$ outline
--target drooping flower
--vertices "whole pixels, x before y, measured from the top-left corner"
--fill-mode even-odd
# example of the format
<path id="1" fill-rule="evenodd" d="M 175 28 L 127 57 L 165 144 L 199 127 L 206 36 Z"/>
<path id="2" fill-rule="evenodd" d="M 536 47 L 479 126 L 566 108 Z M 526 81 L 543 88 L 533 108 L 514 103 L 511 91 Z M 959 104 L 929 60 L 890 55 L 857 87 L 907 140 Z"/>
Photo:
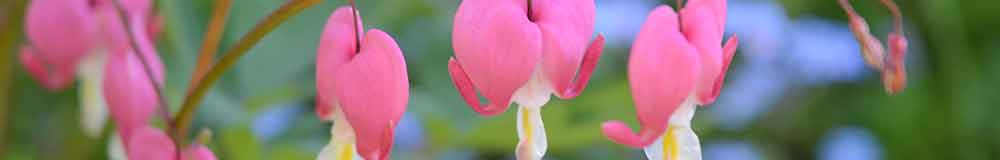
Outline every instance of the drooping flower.
<path id="1" fill-rule="evenodd" d="M 22 46 L 19 56 L 21 63 L 29 74 L 44 87 L 52 91 L 62 90 L 72 85 L 77 75 L 81 77 L 80 98 L 80 110 L 82 127 L 89 136 L 97 136 L 103 127 L 107 112 L 104 105 L 101 90 L 102 74 L 107 52 L 116 48 L 124 47 L 128 43 L 124 40 L 125 32 L 110 0 L 34 0 L 28 7 L 25 26 L 28 43 Z M 149 40 L 154 40 L 149 36 L 156 35 L 159 30 L 159 23 L 146 23 L 145 18 L 152 17 L 150 0 L 122 0 L 123 6 L 138 25 L 144 28 L 140 33 L 148 35 Z"/>
<path id="2" fill-rule="evenodd" d="M 633 133 L 624 122 L 612 121 L 603 124 L 603 132 L 608 138 L 617 143 L 636 148 L 644 148 L 646 154 L 649 159 L 701 159 L 700 146 L 697 136 L 691 129 L 690 122 L 694 115 L 695 105 L 707 105 L 713 103 L 717 97 L 738 42 L 734 35 L 721 47 L 725 23 L 726 5 L 724 0 L 695 0 L 687 3 L 678 15 L 670 6 L 659 6 L 651 12 L 633 44 L 629 61 L 629 79 L 637 114 L 641 128 L 638 133 Z"/>
<path id="3" fill-rule="evenodd" d="M 504 112 L 512 102 L 517 102 L 520 107 L 517 114 L 519 142 L 517 149 L 517 159 L 540 159 L 545 153 L 547 145 L 540 109 L 549 99 L 551 94 L 564 99 L 574 98 L 583 91 L 595 67 L 604 43 L 603 39 L 600 35 L 588 45 L 588 41 L 594 32 L 595 7 L 593 1 L 549 0 L 469 0 L 461 2 L 455 17 L 452 43 L 456 54 L 449 61 L 449 72 L 456 87 L 467 104 L 478 113 L 485 116 L 493 116 Z M 482 93 L 489 102 L 485 105 L 480 105 L 475 91 Z"/>
<path id="4" fill-rule="evenodd" d="M 87 52 L 91 51 L 98 36 L 98 23 L 95 8 L 86 1 L 80 0 L 63 1 L 59 0 L 37 0 L 31 2 L 27 9 L 25 25 L 26 36 L 29 44 L 22 47 L 21 55 L 21 61 L 30 75 L 48 89 L 53 90 L 61 90 L 72 84 L 77 65 Z"/>
<path id="5" fill-rule="evenodd" d="M 357 35 L 363 31 L 360 18 L 352 7 L 340 7 L 330 15 L 320 40 L 317 55 L 317 110 L 321 119 L 334 122 L 331 132 L 331 142 L 322 150 L 317 159 L 358 159 L 381 160 L 388 159 L 394 139 L 394 129 L 405 111 L 409 96 L 409 87 L 405 61 L 401 50 L 391 36 L 379 29 L 368 30 L 362 38 Z"/>

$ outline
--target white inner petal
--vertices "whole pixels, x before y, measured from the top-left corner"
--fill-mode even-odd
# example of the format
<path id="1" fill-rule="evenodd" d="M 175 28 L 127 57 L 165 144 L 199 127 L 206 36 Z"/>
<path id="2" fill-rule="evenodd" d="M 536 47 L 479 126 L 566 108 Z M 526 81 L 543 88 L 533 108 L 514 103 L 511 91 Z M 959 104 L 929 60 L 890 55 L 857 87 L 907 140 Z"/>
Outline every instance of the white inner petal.
<path id="1" fill-rule="evenodd" d="M 343 115 L 342 111 L 338 108 L 334 110 L 333 120 L 334 124 L 331 128 L 331 138 L 329 144 L 322 149 L 317 158 L 317 160 L 362 160 L 355 147 L 355 134 L 351 126 Z"/>
<path id="2" fill-rule="evenodd" d="M 103 71 L 105 60 L 105 54 L 99 53 L 92 53 L 85 57 L 82 61 L 79 69 L 77 73 L 81 80 L 81 87 L 79 90 L 80 108 L 80 120 L 83 131 L 90 137 L 95 138 L 99 136 L 104 126 L 108 113 L 103 96 L 102 89 Z"/>
<path id="3" fill-rule="evenodd" d="M 112 132 L 109 138 L 107 153 L 108 153 L 108 159 L 113 160 L 127 160 L 127 158 L 124 147 L 123 142 L 121 139 L 120 135 L 116 131 L 112 131 Z"/>
<path id="4" fill-rule="evenodd" d="M 696 105 L 695 104 L 694 98 L 688 98 L 672 115 L 666 132 L 662 135 L 652 144 L 644 148 L 645 153 L 648 159 L 653 160 L 701 160 L 700 142 L 697 136 L 689 126 L 694 114 Z"/>
<path id="5" fill-rule="evenodd" d="M 517 118 L 517 126 L 519 141 L 516 151 L 517 160 L 534 160 L 541 159 L 547 151 L 547 138 L 546 136 L 543 122 L 541 118 L 540 107 L 518 107 Z"/>
<path id="6" fill-rule="evenodd" d="M 550 99 L 552 92 L 552 88 L 544 78 L 540 67 L 536 67 L 532 74 L 532 76 L 527 83 L 516 91 L 512 97 L 512 100 L 517 103 L 522 107 L 530 107 L 539 108 L 546 104 Z"/>

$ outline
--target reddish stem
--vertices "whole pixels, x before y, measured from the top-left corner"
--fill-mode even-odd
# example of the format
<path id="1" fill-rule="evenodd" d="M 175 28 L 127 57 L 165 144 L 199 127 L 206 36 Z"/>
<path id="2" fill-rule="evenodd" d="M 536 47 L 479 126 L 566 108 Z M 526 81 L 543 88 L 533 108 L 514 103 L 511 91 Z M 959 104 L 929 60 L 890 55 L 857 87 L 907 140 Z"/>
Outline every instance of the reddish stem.
<path id="1" fill-rule="evenodd" d="M 899 7 L 891 0 L 881 0 L 881 3 L 888 8 L 888 9 L 891 13 L 893 17 L 893 19 L 894 31 L 898 33 L 898 34 L 902 34 L 903 27 L 902 24 L 902 16 Z"/>
<path id="2" fill-rule="evenodd" d="M 355 35 L 356 41 L 355 49 L 355 53 L 359 53 L 361 49 L 361 42 L 360 38 L 361 36 L 359 32 L 360 28 L 358 28 L 358 19 L 360 18 L 358 15 L 358 9 L 355 0 L 348 0 L 351 6 L 353 11 L 352 12 L 353 17 L 352 17 Z"/>

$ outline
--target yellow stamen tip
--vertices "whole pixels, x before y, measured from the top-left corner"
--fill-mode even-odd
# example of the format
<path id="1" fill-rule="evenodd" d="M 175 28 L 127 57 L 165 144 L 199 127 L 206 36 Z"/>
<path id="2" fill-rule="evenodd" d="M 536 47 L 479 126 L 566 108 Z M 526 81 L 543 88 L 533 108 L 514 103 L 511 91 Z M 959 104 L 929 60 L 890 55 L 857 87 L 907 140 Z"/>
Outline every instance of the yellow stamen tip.
<path id="1" fill-rule="evenodd" d="M 669 125 L 666 131 L 663 136 L 663 148 L 662 146 L 664 156 L 664 160 L 677 160 L 679 155 L 678 156 L 679 150 L 676 138 L 673 131 L 675 129 Z"/>

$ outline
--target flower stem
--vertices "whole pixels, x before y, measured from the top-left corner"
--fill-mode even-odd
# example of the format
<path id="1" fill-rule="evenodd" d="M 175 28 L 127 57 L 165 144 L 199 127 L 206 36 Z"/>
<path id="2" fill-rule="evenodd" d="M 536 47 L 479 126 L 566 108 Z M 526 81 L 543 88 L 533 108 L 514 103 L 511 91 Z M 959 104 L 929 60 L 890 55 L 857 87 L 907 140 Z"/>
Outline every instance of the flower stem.
<path id="1" fill-rule="evenodd" d="M 14 108 L 12 100 L 13 96 L 11 95 L 14 78 L 15 58 L 13 58 L 15 54 L 5 54 L 0 56 L 0 77 L 9 77 L 7 78 L 0 78 L 0 157 L 6 156 L 6 134 L 8 131 L 9 123 L 11 119 L 9 114 Z M 20 22 L 24 19 L 24 15 L 27 2 L 22 0 L 7 1 L 0 2 L 0 10 L 6 11 L 6 13 L 0 13 L 0 19 L 4 20 L 0 22 L 0 44 L 0 50 L 12 53 L 16 53 L 17 40 L 17 36 L 21 31 L 23 26 Z"/>
<path id="2" fill-rule="evenodd" d="M 201 80 L 204 75 L 212 64 L 214 60 L 214 56 L 218 49 L 220 40 L 224 32 L 223 31 L 231 6 L 231 0 L 216 0 L 211 19 L 207 27 L 203 38 L 201 47 L 196 66 L 190 81 L 191 83 L 188 88 L 188 95 L 194 89 L 193 87 L 197 85 L 196 83 Z"/>
<path id="3" fill-rule="evenodd" d="M 257 44 L 265 36 L 276 28 L 290 17 L 299 13 L 305 9 L 317 4 L 321 0 L 289 0 L 277 10 L 273 12 L 262 21 L 259 22 L 248 34 L 243 37 L 231 48 L 226 51 L 218 62 L 209 70 L 186 98 L 176 119 L 174 124 L 176 129 L 172 135 L 178 136 L 176 139 L 183 140 L 186 138 L 185 134 L 189 127 L 199 103 L 203 100 L 208 90 L 222 75 L 226 71 L 232 67 L 238 59 L 247 53 L 247 51 Z"/>
<path id="4" fill-rule="evenodd" d="M 363 33 L 358 33 L 362 30 L 358 27 L 358 20 L 359 18 L 358 13 L 359 11 L 355 2 L 355 0 L 348 0 L 352 8 L 352 14 L 353 26 L 355 34 L 355 48 L 356 46 L 355 51 L 356 53 L 360 53 L 361 49 L 361 35 L 359 35 Z"/>
<path id="5" fill-rule="evenodd" d="M 891 0 L 881 0 L 881 3 L 887 7 L 891 14 L 892 14 L 893 18 L 894 31 L 899 33 L 897 34 L 902 34 L 903 27 L 902 24 L 902 16 L 899 7 Z"/>

